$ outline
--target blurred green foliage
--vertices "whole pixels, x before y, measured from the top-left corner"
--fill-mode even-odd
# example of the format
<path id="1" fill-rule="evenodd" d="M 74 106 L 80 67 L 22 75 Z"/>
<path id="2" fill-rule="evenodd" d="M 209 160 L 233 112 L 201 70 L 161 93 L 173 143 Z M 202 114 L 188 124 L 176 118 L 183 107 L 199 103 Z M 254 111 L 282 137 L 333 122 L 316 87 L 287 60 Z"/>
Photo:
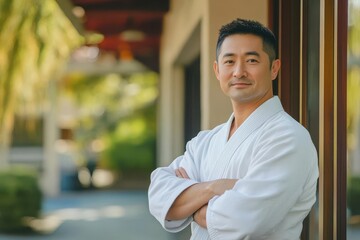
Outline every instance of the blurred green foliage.
<path id="1" fill-rule="evenodd" d="M 348 181 L 347 200 L 348 208 L 350 209 L 351 215 L 360 215 L 360 177 L 350 177 Z"/>
<path id="2" fill-rule="evenodd" d="M 83 43 L 83 38 L 75 29 L 54 0 L 45 1 L 41 0 L 14 1 L 0 0 L 0 94 L 0 105 L 3 106 L 0 113 L 0 124 L 3 115 L 10 106 L 12 97 L 14 97 L 17 104 L 16 108 L 20 111 L 27 111 L 35 108 L 38 102 L 42 100 L 49 80 L 54 80 L 54 74 L 59 73 L 73 49 L 79 46 Z M 39 92 L 43 89 L 43 95 Z"/>
<path id="3" fill-rule="evenodd" d="M 115 169 L 121 172 L 122 175 L 138 173 L 149 173 L 155 167 L 156 137 L 156 131 L 155 127 L 156 121 L 156 108 L 154 104 L 133 115 L 123 119 L 119 123 L 115 131 L 106 135 L 106 140 L 108 148 L 104 151 L 102 162 L 103 165 L 111 169 Z"/>
<path id="4" fill-rule="evenodd" d="M 349 16 L 349 23 L 348 46 L 348 68 L 347 91 L 347 118 L 348 140 L 348 149 L 356 149 L 358 146 L 358 134 L 360 111 L 359 107 L 360 97 L 360 46 L 359 42 L 360 30 L 360 8 L 355 6 L 351 6 Z"/>
<path id="5" fill-rule="evenodd" d="M 30 119 L 27 117 L 16 116 L 14 120 L 14 128 L 12 134 L 12 146 L 15 147 L 19 146 L 22 147 L 27 146 L 25 147 L 33 146 L 37 147 L 38 146 L 42 146 L 43 144 L 44 135 L 43 131 L 44 127 L 44 119 L 39 117 L 35 118 L 35 117 Z"/>
<path id="6" fill-rule="evenodd" d="M 70 74 L 64 82 L 64 98 L 71 98 L 79 112 L 74 129 L 74 139 L 78 144 L 80 149 L 86 149 L 90 144 L 96 140 L 102 148 L 97 152 L 98 166 L 123 173 L 136 172 L 148 172 L 153 168 L 155 163 L 156 125 L 156 101 L 158 94 L 158 75 L 153 72 L 146 72 L 132 75 L 126 78 L 118 74 L 94 75 L 89 75 L 77 73 Z"/>
<path id="7" fill-rule="evenodd" d="M 22 116 L 29 116 L 38 118 L 42 113 L 44 103 L 48 97 L 46 93 L 49 81 L 58 79 L 68 58 L 73 50 L 85 42 L 84 37 L 80 35 L 61 9 L 55 0 L 28 0 L 24 1 L 20 0 L 0 0 L 0 107 L 0 159 L 1 163 L 6 163 L 7 159 L 7 151 L 11 143 L 11 136 L 14 124 L 14 119 L 15 113 Z"/>
<path id="8" fill-rule="evenodd" d="M 38 176 L 34 170 L 27 168 L 20 168 L 18 167 L 0 171 L 0 231 L 5 232 L 16 232 L 23 231 L 28 229 L 24 222 L 24 217 L 31 217 L 35 218 L 39 217 L 41 209 L 42 194 L 38 185 Z"/>
<path id="9" fill-rule="evenodd" d="M 359 106 L 360 100 L 360 46 L 359 42 L 360 32 L 360 8 L 358 4 L 353 4 L 353 1 L 349 1 L 349 18 L 348 41 L 348 65 L 347 88 L 347 137 L 348 159 L 348 170 L 347 193 L 347 203 L 352 215 L 360 215 L 360 177 L 359 169 L 355 168 L 356 162 L 360 161 L 357 156 L 359 156 L 360 124 L 360 110 Z"/>

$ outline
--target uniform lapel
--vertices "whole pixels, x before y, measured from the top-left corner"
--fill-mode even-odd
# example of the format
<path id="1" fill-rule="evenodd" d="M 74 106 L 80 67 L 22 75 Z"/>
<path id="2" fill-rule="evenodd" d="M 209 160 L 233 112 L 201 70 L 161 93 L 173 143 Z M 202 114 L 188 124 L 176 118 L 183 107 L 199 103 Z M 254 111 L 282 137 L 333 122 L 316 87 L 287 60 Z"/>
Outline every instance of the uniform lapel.
<path id="1" fill-rule="evenodd" d="M 280 111 L 283 111 L 279 98 L 275 96 L 264 103 L 251 114 L 245 121 L 235 132 L 226 144 L 220 153 L 216 158 L 214 167 L 212 170 L 211 176 L 213 176 L 216 178 L 222 178 L 226 172 L 231 160 L 233 157 L 236 151 L 247 138 L 257 129 L 267 121 L 267 120 Z M 231 124 L 233 120 L 233 114 L 229 119 L 223 130 L 227 134 L 221 134 L 221 137 L 224 137 L 226 142 L 228 137 L 230 129 Z"/>

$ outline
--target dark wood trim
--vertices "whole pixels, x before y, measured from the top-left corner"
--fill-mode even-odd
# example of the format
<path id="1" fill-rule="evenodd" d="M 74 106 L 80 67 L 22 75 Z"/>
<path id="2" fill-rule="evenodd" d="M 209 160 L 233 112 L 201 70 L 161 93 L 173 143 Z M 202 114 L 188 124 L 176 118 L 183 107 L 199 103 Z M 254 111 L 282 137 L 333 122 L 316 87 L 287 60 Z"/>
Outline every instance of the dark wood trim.
<path id="1" fill-rule="evenodd" d="M 268 26 L 272 31 L 277 38 L 279 35 L 279 0 L 268 0 Z M 279 82 L 278 78 L 273 81 L 273 94 L 275 95 L 279 95 Z"/>
<path id="2" fill-rule="evenodd" d="M 269 5 L 268 12 L 268 26 L 276 36 L 278 36 L 279 30 L 279 1 L 281 0 L 268 0 L 268 7 Z"/>
<path id="3" fill-rule="evenodd" d="M 275 19 L 277 15 L 276 15 L 275 11 L 276 9 L 275 4 L 274 2 L 278 0 L 268 0 L 268 6 L 269 6 L 267 10 L 268 10 L 268 26 L 275 34 L 274 29 L 274 17 Z"/>
<path id="4" fill-rule="evenodd" d="M 335 171 L 334 164 L 334 138 L 334 86 L 335 82 L 334 69 L 334 62 L 335 58 L 334 53 L 334 39 L 335 35 L 334 30 L 334 26 L 335 22 L 334 17 L 334 12 L 335 0 L 327 0 L 323 2 L 324 10 L 324 17 L 322 20 L 324 31 L 323 41 L 321 43 L 323 46 L 322 58 L 323 58 L 322 66 L 323 70 L 323 84 L 319 86 L 323 89 L 323 100 L 320 107 L 323 117 L 320 123 L 323 127 L 322 135 L 320 135 L 320 139 L 322 139 L 322 145 L 320 148 L 322 152 L 322 158 L 320 160 L 320 184 L 319 188 L 320 194 L 320 208 L 321 210 L 319 215 L 320 227 L 320 239 L 330 240 L 334 239 L 334 226 L 334 221 L 335 217 L 334 212 L 334 195 L 335 197 L 334 178 Z"/>
<path id="5" fill-rule="evenodd" d="M 347 128 L 346 130 L 347 123 L 346 119 L 347 113 L 347 107 L 346 103 L 347 99 L 347 45 L 348 17 L 348 1 L 338 1 L 337 18 L 337 92 L 337 156 L 336 160 L 337 170 L 337 176 L 336 180 L 337 188 L 336 216 L 337 226 L 337 239 L 346 239 L 346 229 L 347 225 L 346 216 L 346 209 L 347 171 Z"/>
<path id="6" fill-rule="evenodd" d="M 307 68 L 308 62 L 308 40 L 307 42 L 308 36 L 308 13 L 307 8 L 308 1 L 303 1 L 303 5 L 302 7 L 303 11 L 302 20 L 302 24 L 303 28 L 301 29 L 302 35 L 302 44 L 301 48 L 302 60 L 301 58 L 302 63 L 302 67 L 300 70 L 302 73 L 301 85 L 302 89 L 301 97 L 300 102 L 301 100 L 301 108 L 300 123 L 306 128 L 308 128 L 308 120 L 307 89 L 307 83 L 308 77 L 307 79 L 308 66 Z M 301 235 L 301 240 L 306 240 L 310 239 L 310 219 L 308 215 L 303 222 L 303 227 Z"/>
<path id="7" fill-rule="evenodd" d="M 308 18 L 309 20 L 308 11 L 308 1 L 304 0 L 302 8 L 303 8 L 302 25 L 303 26 L 302 31 L 302 44 L 301 48 L 302 52 L 302 60 L 301 58 L 302 64 L 302 70 L 301 68 L 302 76 L 301 82 L 302 88 L 301 103 L 302 107 L 301 112 L 301 117 L 300 121 L 304 127 L 308 128 L 308 108 L 307 99 L 308 99 L 307 95 L 308 95 L 307 91 L 308 83 L 307 85 L 308 79 L 308 31 L 309 33 L 308 24 Z"/>
<path id="8" fill-rule="evenodd" d="M 300 13 L 301 1 L 292 1 L 280 0 L 279 9 L 280 20 L 279 25 L 280 26 L 279 33 L 279 52 L 282 63 L 279 79 L 279 95 L 285 110 L 293 117 L 297 120 L 299 120 L 299 106 L 300 108 L 299 100 L 300 78 Z"/>

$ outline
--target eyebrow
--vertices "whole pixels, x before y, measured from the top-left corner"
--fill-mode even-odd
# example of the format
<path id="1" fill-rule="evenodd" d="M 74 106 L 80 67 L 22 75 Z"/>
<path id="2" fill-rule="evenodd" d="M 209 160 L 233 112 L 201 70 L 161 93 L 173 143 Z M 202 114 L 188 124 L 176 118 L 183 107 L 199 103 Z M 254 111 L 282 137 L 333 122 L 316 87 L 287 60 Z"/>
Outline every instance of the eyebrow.
<path id="1" fill-rule="evenodd" d="M 260 54 L 256 51 L 248 51 L 250 52 L 246 52 L 245 55 L 246 56 L 255 56 L 260 57 Z M 225 57 L 231 57 L 235 55 L 234 53 L 226 53 L 222 56 Z"/>
<path id="2" fill-rule="evenodd" d="M 260 57 L 260 54 L 256 51 L 249 51 L 251 52 L 246 52 L 245 55 L 247 56 L 251 55 L 255 56 Z"/>

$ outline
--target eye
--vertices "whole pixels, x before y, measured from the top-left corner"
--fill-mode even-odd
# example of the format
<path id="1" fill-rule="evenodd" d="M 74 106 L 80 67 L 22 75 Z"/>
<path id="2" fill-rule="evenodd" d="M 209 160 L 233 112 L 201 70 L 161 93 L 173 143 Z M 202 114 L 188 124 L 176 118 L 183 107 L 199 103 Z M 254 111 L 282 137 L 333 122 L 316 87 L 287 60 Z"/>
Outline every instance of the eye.
<path id="1" fill-rule="evenodd" d="M 226 61 L 225 59 L 224 64 L 232 64 L 235 62 L 233 60 L 229 59 L 227 60 Z"/>
<path id="2" fill-rule="evenodd" d="M 260 62 L 256 59 L 248 59 L 247 62 L 250 63 L 257 63 Z"/>

